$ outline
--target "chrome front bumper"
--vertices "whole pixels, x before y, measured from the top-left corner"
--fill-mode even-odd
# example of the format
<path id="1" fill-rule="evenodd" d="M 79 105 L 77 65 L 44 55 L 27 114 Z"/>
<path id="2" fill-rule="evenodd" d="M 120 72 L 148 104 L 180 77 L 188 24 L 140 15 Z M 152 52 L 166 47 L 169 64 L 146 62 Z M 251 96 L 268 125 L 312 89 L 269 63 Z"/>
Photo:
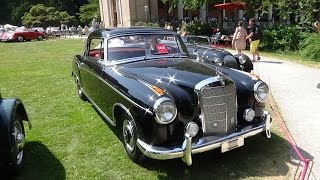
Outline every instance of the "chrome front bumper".
<path id="1" fill-rule="evenodd" d="M 268 138 L 272 137 L 270 131 L 272 123 L 271 118 L 269 113 L 265 112 L 262 118 L 263 118 L 262 124 L 256 127 L 243 130 L 218 139 L 214 139 L 210 136 L 201 138 L 196 142 L 192 142 L 192 138 L 186 133 L 184 141 L 182 146 L 167 147 L 163 147 L 153 146 L 146 143 L 140 139 L 137 139 L 137 145 L 141 152 L 146 156 L 153 159 L 165 160 L 168 159 L 181 158 L 186 164 L 191 165 L 192 163 L 192 154 L 195 154 L 204 152 L 221 147 L 222 143 L 233 139 L 238 137 L 247 138 L 255 135 L 265 131 Z"/>

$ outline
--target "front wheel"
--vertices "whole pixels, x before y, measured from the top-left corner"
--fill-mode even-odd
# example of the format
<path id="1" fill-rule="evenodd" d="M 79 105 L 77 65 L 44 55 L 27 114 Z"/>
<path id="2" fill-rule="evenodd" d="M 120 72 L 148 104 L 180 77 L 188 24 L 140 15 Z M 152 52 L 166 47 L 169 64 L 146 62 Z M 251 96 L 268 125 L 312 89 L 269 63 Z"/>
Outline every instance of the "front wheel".
<path id="1" fill-rule="evenodd" d="M 38 36 L 37 40 L 38 38 L 38 41 L 42 41 L 43 40 L 43 36 L 39 35 L 41 36 Z"/>
<path id="2" fill-rule="evenodd" d="M 11 146 L 12 152 L 12 167 L 16 169 L 20 168 L 22 165 L 22 163 L 24 155 L 24 151 L 25 141 L 25 133 L 23 125 L 22 120 L 19 114 L 18 114 L 14 117 L 13 124 L 11 129 L 12 141 L 12 148 Z"/>
<path id="3" fill-rule="evenodd" d="M 136 145 L 137 141 L 138 135 L 137 129 L 134 121 L 127 118 L 125 118 L 122 125 L 122 141 L 126 152 L 130 159 L 135 162 L 139 162 L 143 160 L 143 155 Z"/>

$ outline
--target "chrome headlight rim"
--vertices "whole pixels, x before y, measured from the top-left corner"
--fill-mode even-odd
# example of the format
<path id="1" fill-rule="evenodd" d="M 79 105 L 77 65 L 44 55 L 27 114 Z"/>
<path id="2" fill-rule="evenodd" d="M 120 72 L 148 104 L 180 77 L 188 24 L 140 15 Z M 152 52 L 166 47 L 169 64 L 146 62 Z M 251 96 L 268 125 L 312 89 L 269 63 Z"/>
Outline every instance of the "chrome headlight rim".
<path id="1" fill-rule="evenodd" d="M 221 66 L 223 65 L 223 59 L 216 57 L 214 57 L 211 61 L 215 64 Z"/>
<path id="2" fill-rule="evenodd" d="M 154 107 L 154 112 L 156 121 L 160 124 L 168 124 L 170 123 L 176 118 L 177 114 L 177 107 L 176 107 L 174 102 L 169 98 L 165 97 L 163 97 L 159 99 L 155 102 L 153 109 Z M 174 112 L 172 116 L 169 121 L 165 121 L 161 120 L 161 118 L 159 116 L 159 110 L 158 108 L 165 103 L 171 103 L 172 107 L 173 105 L 174 111 Z"/>
<path id="3" fill-rule="evenodd" d="M 242 65 L 246 63 L 246 59 L 245 56 L 241 55 L 239 57 L 239 63 Z"/>
<path id="4" fill-rule="evenodd" d="M 269 88 L 268 86 L 265 82 L 261 81 L 257 81 L 259 82 L 255 83 L 254 88 L 254 94 L 255 98 L 258 102 L 262 103 L 266 102 L 267 98 L 268 100 L 269 92 Z M 258 93 L 260 92 L 258 91 L 259 89 L 262 85 L 265 85 L 267 87 L 267 91 L 265 92 L 266 94 L 265 99 L 261 99 Z"/>

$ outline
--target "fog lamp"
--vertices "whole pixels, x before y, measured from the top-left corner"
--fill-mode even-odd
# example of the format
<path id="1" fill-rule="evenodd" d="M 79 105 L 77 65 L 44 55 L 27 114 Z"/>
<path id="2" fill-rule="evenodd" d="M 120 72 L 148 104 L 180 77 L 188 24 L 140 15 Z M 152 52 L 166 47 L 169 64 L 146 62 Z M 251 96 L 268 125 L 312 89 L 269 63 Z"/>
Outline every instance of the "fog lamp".
<path id="1" fill-rule="evenodd" d="M 191 136 L 192 137 L 196 136 L 199 130 L 199 126 L 194 122 L 191 122 L 187 123 L 187 124 L 185 128 L 185 133 Z"/>
<path id="2" fill-rule="evenodd" d="M 249 108 L 250 109 L 246 109 L 244 112 L 243 117 L 247 122 L 250 122 L 254 119 L 255 115 L 255 111 L 253 109 Z"/>

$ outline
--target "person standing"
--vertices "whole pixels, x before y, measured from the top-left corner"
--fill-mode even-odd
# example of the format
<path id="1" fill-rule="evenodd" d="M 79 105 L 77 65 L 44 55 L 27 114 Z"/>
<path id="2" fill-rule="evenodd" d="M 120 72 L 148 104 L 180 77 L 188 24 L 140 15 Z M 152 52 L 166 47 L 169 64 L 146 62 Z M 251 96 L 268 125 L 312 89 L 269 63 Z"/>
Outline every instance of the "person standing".
<path id="1" fill-rule="evenodd" d="M 246 40 L 247 34 L 246 30 L 243 26 L 243 22 L 241 21 L 238 22 L 238 26 L 235 30 L 235 33 L 234 33 L 232 41 L 232 45 L 236 50 L 239 53 L 237 54 L 241 54 L 243 49 L 245 49 L 246 45 Z"/>
<path id="2" fill-rule="evenodd" d="M 255 23 L 255 19 L 253 18 L 252 17 L 249 21 L 249 35 L 245 38 L 250 40 L 250 52 L 252 53 L 253 57 L 252 61 L 254 62 L 258 60 L 260 60 L 260 58 L 258 50 L 258 46 L 260 42 L 260 32 L 259 25 L 258 27 Z"/>

